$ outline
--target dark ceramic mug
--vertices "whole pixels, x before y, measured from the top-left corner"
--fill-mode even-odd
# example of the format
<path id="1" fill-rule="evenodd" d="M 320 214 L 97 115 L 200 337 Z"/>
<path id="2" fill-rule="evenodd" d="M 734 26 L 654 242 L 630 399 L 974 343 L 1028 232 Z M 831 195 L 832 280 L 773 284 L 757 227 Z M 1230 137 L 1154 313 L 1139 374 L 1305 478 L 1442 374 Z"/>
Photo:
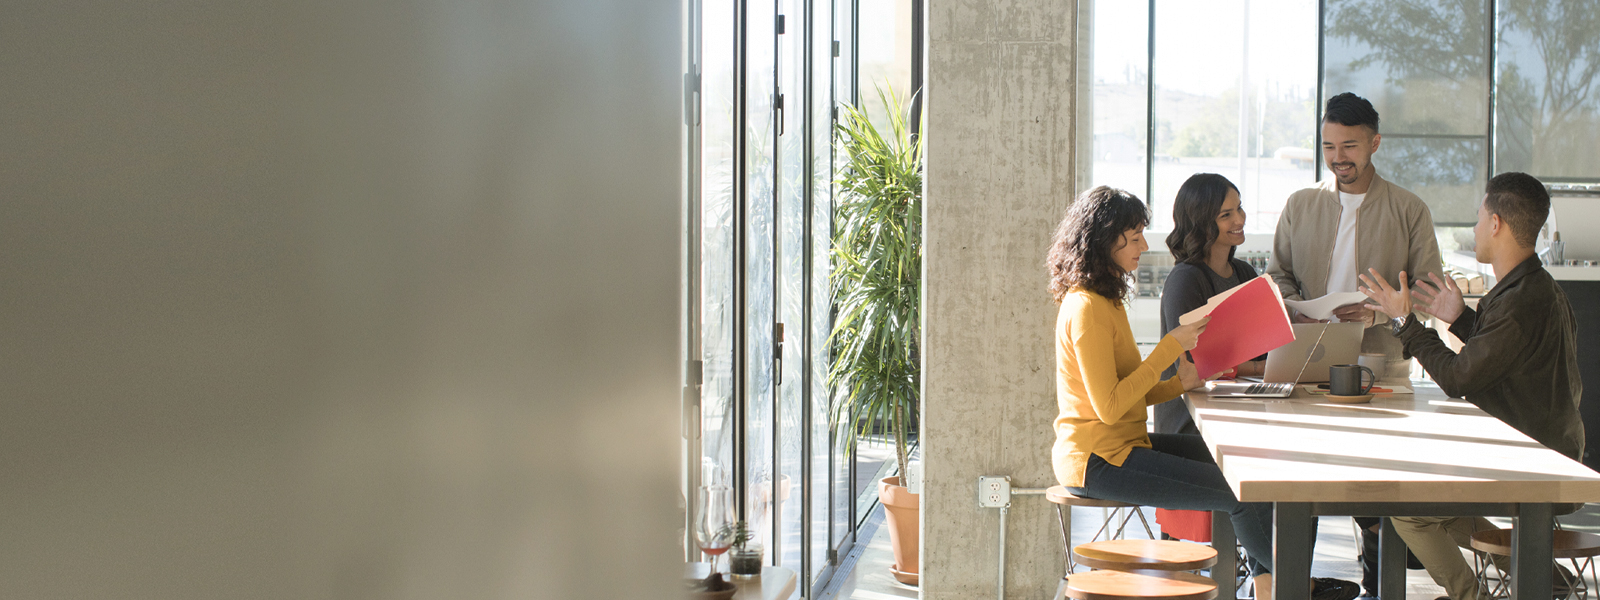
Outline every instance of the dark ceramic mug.
<path id="1" fill-rule="evenodd" d="M 1368 394 L 1377 381 L 1374 371 L 1368 367 L 1354 364 L 1343 364 L 1330 367 L 1329 380 L 1330 394 L 1341 396 L 1359 396 Z M 1363 385 L 1362 380 L 1363 374 L 1371 378 L 1371 382 Z"/>

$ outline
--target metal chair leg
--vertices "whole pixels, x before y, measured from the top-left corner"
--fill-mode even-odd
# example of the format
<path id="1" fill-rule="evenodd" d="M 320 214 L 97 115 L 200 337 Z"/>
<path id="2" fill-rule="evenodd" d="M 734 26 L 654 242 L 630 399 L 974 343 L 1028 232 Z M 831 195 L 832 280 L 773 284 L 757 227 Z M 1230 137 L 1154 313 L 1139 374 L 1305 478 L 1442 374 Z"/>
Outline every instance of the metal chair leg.
<path id="1" fill-rule="evenodd" d="M 1059 504 L 1056 507 L 1062 536 L 1064 552 L 1064 570 L 1062 587 L 1058 592 L 1065 593 L 1065 578 L 1075 571 L 1075 562 L 1072 557 L 1070 533 L 1070 508 Z"/>
<path id="2" fill-rule="evenodd" d="M 1150 522 L 1144 518 L 1144 510 L 1137 506 L 1126 508 L 1131 511 L 1122 516 L 1122 522 L 1117 523 L 1117 534 L 1108 539 L 1128 539 L 1128 522 L 1133 519 L 1134 515 L 1139 515 L 1139 523 L 1144 523 L 1144 533 L 1151 539 L 1155 539 L 1155 531 L 1150 529 Z M 1099 539 L 1099 534 L 1095 534 L 1094 539 Z M 1111 518 L 1117 518 L 1117 515 L 1113 514 Z M 1101 530 L 1104 531 L 1104 526 L 1101 526 Z M 1110 523 L 1109 519 L 1106 523 Z"/>

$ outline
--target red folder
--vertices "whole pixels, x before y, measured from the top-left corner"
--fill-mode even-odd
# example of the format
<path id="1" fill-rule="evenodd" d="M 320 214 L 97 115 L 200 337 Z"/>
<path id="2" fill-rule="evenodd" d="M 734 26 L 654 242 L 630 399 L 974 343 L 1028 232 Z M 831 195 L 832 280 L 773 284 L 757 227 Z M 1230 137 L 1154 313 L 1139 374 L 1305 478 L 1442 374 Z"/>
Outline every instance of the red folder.
<path id="1" fill-rule="evenodd" d="M 1276 286 L 1270 275 L 1263 275 L 1210 298 L 1206 305 L 1180 317 L 1180 324 L 1188 324 L 1207 316 L 1212 317 L 1190 354 L 1201 377 L 1206 377 L 1226 370 L 1293 341 L 1294 336 L 1287 312 Z"/>

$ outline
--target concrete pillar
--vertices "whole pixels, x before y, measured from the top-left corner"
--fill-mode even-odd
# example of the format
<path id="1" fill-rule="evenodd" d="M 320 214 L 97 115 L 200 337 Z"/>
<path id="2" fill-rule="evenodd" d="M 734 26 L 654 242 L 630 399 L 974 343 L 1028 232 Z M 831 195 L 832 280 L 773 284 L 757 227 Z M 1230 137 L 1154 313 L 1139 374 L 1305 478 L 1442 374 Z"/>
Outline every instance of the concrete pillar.
<path id="1" fill-rule="evenodd" d="M 996 596 L 998 511 L 976 506 L 976 479 L 981 475 L 1010 475 L 1018 488 L 1054 485 L 1050 457 L 1055 413 L 1052 332 L 1056 309 L 1048 293 L 1044 260 L 1050 236 L 1073 193 L 1074 83 L 1074 3 L 1055 0 L 929 0 L 927 138 L 923 444 L 924 464 L 922 597 L 926 599 L 991 598 Z M 1063 555 L 1052 511 L 1040 496 L 1014 497 L 1007 534 L 1007 595 L 1016 598 L 1042 598 L 1055 589 Z"/>

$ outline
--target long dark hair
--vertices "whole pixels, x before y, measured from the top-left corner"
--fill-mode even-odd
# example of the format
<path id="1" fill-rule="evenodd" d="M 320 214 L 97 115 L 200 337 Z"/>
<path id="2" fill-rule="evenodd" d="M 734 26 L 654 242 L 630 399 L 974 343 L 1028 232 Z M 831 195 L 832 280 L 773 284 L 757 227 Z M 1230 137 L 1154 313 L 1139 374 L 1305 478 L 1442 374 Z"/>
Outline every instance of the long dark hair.
<path id="1" fill-rule="evenodd" d="M 1218 238 L 1219 232 L 1216 222 L 1230 190 L 1237 194 L 1238 190 L 1226 177 L 1211 173 L 1199 173 L 1188 178 L 1178 190 L 1173 207 L 1174 229 L 1166 238 L 1166 243 L 1176 263 L 1204 264 L 1209 256 L 1209 250 Z M 1229 259 L 1233 259 L 1235 248 L 1229 248 Z"/>
<path id="2" fill-rule="evenodd" d="M 1071 289 L 1082 289 L 1098 294 L 1121 306 L 1129 291 L 1126 273 L 1112 258 L 1112 253 L 1126 231 L 1145 227 L 1151 218 L 1145 203 L 1129 192 L 1104 186 L 1082 192 L 1069 208 L 1054 234 L 1046 265 L 1051 277 L 1050 292 L 1058 304 Z"/>

